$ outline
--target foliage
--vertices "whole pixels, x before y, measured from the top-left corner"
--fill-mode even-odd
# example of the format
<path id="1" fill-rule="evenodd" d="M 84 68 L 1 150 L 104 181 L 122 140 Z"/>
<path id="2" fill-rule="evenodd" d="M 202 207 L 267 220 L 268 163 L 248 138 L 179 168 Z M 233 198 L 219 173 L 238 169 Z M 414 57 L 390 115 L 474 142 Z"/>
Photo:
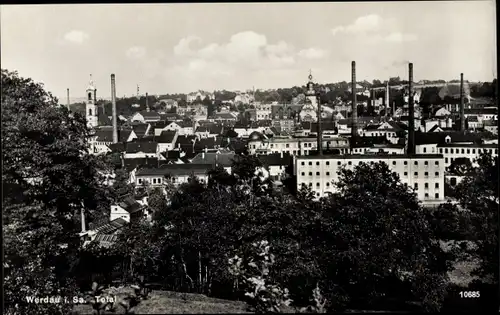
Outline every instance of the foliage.
<path id="1" fill-rule="evenodd" d="M 456 188 L 457 195 L 462 208 L 466 209 L 469 220 L 468 230 L 471 236 L 471 240 L 477 245 L 477 250 L 470 253 L 475 257 L 480 259 L 480 265 L 474 273 L 479 276 L 484 281 L 498 281 L 499 248 L 498 243 L 498 213 L 499 209 L 498 174 L 498 156 L 493 157 L 489 154 L 482 153 L 477 161 L 478 166 L 473 169 L 471 174 L 463 179 Z"/>
<path id="2" fill-rule="evenodd" d="M 237 255 L 229 260 L 229 271 L 236 279 L 236 281 L 242 281 L 242 289 L 249 300 L 250 311 L 258 313 L 277 312 L 283 312 L 283 306 L 289 306 L 292 301 L 288 298 L 288 289 L 282 288 L 271 280 L 269 276 L 270 268 L 274 265 L 275 261 L 274 255 L 270 251 L 270 244 L 266 241 L 257 242 L 252 244 L 253 248 L 249 254 L 247 260 L 245 261 Z"/>
<path id="3" fill-rule="evenodd" d="M 427 310 L 438 310 L 445 293 L 446 272 L 451 267 L 446 262 L 446 257 L 428 224 L 426 216 L 415 195 L 406 185 L 401 183 L 396 173 L 392 173 L 384 162 L 371 165 L 363 163 L 351 170 L 343 168 L 339 174 L 339 182 L 335 183 L 338 192 L 325 201 L 324 217 L 321 222 L 323 234 L 322 240 L 326 244 L 320 264 L 325 267 L 326 294 L 340 309 L 352 305 L 375 309 L 394 304 L 393 300 L 400 302 L 399 308 L 403 308 L 405 303 L 417 301 Z"/>
<path id="4" fill-rule="evenodd" d="M 76 257 L 80 242 L 77 234 L 79 227 L 79 213 L 82 206 L 86 209 L 89 220 L 100 215 L 109 204 L 109 191 L 103 185 L 103 175 L 109 168 L 102 159 L 89 155 L 86 140 L 89 134 L 84 118 L 76 113 L 71 115 L 65 107 L 59 107 L 56 99 L 40 85 L 31 80 L 19 77 L 17 73 L 2 69 L 2 141 L 3 151 L 2 176 L 4 195 L 2 203 L 5 232 L 5 262 L 8 267 L 5 271 L 5 304 L 7 313 L 13 311 L 28 314 L 35 312 L 44 313 L 65 312 L 70 305 L 65 303 L 55 304 L 29 304 L 23 299 L 27 296 L 55 296 L 60 295 L 73 296 L 76 289 L 73 276 L 70 272 L 71 261 Z"/>

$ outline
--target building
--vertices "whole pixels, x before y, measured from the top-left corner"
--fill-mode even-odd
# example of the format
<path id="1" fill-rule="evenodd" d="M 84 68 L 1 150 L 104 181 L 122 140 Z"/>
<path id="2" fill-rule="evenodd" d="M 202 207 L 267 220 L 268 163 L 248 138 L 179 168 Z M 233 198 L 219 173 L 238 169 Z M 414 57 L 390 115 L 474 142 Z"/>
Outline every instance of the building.
<path id="1" fill-rule="evenodd" d="M 86 90 L 86 116 L 87 126 L 91 128 L 94 128 L 98 126 L 98 114 L 97 99 L 96 94 L 97 90 L 92 79 L 92 75 L 91 74 L 89 84 Z"/>
<path id="2" fill-rule="evenodd" d="M 214 169 L 217 165 L 221 167 L 229 174 L 231 174 L 231 168 L 235 157 L 235 153 L 233 152 L 222 153 L 218 152 L 203 152 L 197 154 L 191 161 L 192 164 L 196 164 L 211 165 Z"/>
<path id="3" fill-rule="evenodd" d="M 385 162 L 393 172 L 398 174 L 402 182 L 414 189 L 418 197 L 423 203 L 430 204 L 437 204 L 444 201 L 444 182 L 445 170 L 444 159 L 442 155 L 434 154 L 420 155 L 345 155 L 301 156 L 296 158 L 295 167 L 295 173 L 297 177 L 297 188 L 300 189 L 304 186 L 309 186 L 316 195 L 319 198 L 335 192 L 335 186 L 331 184 L 339 179 L 338 172 L 343 165 L 350 170 L 361 163 L 369 163 Z"/>
<path id="4" fill-rule="evenodd" d="M 286 171 L 288 167 L 293 167 L 293 156 L 287 153 L 280 152 L 282 153 L 273 153 L 266 155 L 259 155 L 258 158 L 261 162 L 268 172 L 271 179 L 276 180 L 281 180 L 286 175 Z"/>
<path id="5" fill-rule="evenodd" d="M 183 183 L 186 183 L 190 177 L 195 176 L 201 181 L 206 183 L 208 180 L 207 172 L 214 167 L 209 164 L 167 164 L 162 166 L 159 168 L 145 168 L 137 170 L 134 177 L 136 186 L 141 186 L 162 187 L 169 182 L 177 186 Z"/>
<path id="6" fill-rule="evenodd" d="M 134 114 L 131 118 L 132 123 L 133 122 L 138 122 L 147 123 L 160 121 L 161 119 L 160 115 L 157 112 L 153 111 L 141 111 L 143 112 L 138 112 Z"/>
<path id="7" fill-rule="evenodd" d="M 119 218 L 121 218 L 129 223 L 134 220 L 138 219 L 144 216 L 146 207 L 142 205 L 130 196 L 125 196 L 122 200 L 116 204 L 111 205 L 110 217 L 110 221 L 113 221 Z"/>

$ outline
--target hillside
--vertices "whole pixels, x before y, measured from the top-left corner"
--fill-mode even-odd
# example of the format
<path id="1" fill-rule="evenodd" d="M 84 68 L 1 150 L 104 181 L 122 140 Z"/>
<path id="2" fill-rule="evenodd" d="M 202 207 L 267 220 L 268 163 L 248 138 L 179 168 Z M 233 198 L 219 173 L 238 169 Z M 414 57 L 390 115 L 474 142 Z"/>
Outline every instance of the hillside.
<path id="1" fill-rule="evenodd" d="M 144 301 L 133 310 L 135 314 L 185 314 L 208 313 L 216 314 L 227 313 L 250 313 L 246 311 L 246 303 L 242 302 L 225 300 L 208 297 L 200 294 L 182 293 L 167 291 L 152 291 L 150 295 L 149 299 Z M 79 305 L 75 307 L 73 314 L 94 314 L 91 305 Z M 123 308 L 119 307 L 116 312 L 105 312 L 102 314 L 124 314 Z"/>

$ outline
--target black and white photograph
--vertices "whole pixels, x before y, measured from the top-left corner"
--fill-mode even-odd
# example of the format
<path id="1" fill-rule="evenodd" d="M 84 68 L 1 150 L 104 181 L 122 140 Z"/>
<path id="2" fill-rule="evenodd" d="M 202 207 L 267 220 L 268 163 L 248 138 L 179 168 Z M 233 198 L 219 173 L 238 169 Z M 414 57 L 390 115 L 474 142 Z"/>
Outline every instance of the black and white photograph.
<path id="1" fill-rule="evenodd" d="M 499 310 L 499 209 L 497 39 L 496 0 L 467 1 L 271 2 L 212 3 L 0 4 L 3 273 L 3 312 L 8 315 L 87 314 L 356 313 L 469 312 L 479 313 Z"/>

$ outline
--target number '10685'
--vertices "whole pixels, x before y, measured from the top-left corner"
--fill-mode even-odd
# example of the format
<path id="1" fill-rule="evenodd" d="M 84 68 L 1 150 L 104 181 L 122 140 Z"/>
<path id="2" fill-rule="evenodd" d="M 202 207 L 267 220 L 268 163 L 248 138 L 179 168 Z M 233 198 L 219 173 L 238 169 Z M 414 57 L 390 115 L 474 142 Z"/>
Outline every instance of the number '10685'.
<path id="1" fill-rule="evenodd" d="M 479 298 L 480 296 L 480 292 L 478 291 L 462 291 L 459 293 L 461 298 Z"/>

